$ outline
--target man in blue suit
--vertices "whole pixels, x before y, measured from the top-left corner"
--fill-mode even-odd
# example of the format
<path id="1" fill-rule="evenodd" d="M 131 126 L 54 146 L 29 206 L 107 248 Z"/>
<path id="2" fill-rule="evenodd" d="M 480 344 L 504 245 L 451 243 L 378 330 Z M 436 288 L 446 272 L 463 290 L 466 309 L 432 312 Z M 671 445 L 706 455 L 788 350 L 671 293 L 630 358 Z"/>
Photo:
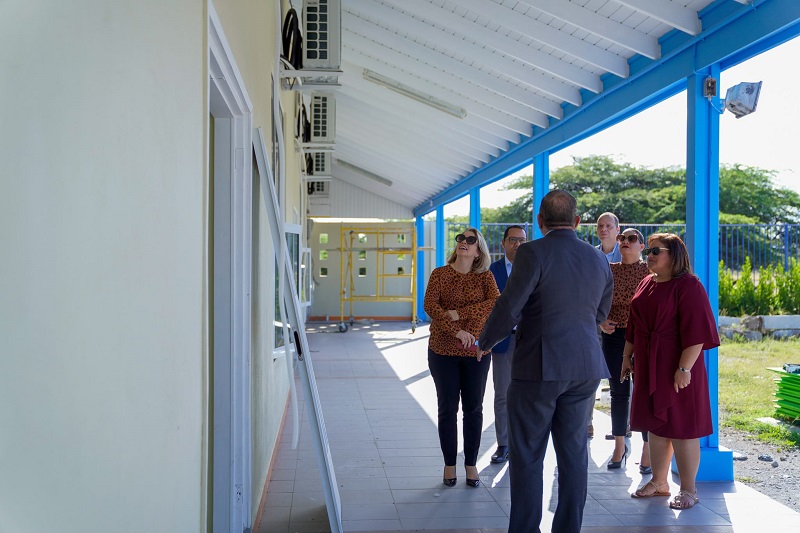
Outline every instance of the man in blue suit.
<path id="1" fill-rule="evenodd" d="M 565 191 L 553 190 L 543 197 L 537 219 L 544 237 L 521 245 L 517 251 L 512 272 L 505 289 L 496 302 L 479 339 L 479 350 L 487 353 L 517 325 L 516 342 L 512 363 L 512 380 L 508 390 L 508 413 L 510 453 L 511 511 L 508 533 L 539 533 L 543 504 L 543 468 L 549 437 L 552 437 L 558 465 L 558 495 L 552 531 L 560 533 L 578 533 L 581 527 L 587 491 L 588 462 L 587 421 L 600 380 L 610 377 L 597 336 L 597 327 L 609 314 L 613 291 L 613 278 L 608 262 L 601 251 L 579 239 L 575 230 L 580 221 L 575 198 Z"/>
<path id="2" fill-rule="evenodd" d="M 504 463 L 508 458 L 507 410 L 506 405 L 507 391 L 511 378 L 511 361 L 515 345 L 515 336 L 509 335 L 492 349 L 492 369 L 494 389 L 494 409 L 496 437 L 498 446 L 491 458 L 491 463 Z M 493 274 L 501 294 L 506 285 L 518 247 L 528 239 L 524 227 L 517 225 L 512 225 L 505 229 L 503 239 L 501 244 L 504 251 L 504 256 L 490 265 L 489 269 Z"/>

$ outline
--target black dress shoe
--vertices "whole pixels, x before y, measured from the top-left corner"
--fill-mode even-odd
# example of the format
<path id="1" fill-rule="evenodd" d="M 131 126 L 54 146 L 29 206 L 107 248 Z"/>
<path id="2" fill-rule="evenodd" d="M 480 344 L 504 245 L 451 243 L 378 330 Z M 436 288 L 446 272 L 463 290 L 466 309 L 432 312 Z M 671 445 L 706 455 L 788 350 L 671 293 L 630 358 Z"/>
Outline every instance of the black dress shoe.
<path id="1" fill-rule="evenodd" d="M 491 463 L 503 463 L 508 460 L 509 452 L 507 446 L 498 446 L 495 452 L 491 457 Z"/>
<path id="2" fill-rule="evenodd" d="M 455 486 L 457 481 L 457 477 L 449 478 L 445 478 L 443 474 L 443 484 L 446 486 L 451 487 Z"/>
<path id="3" fill-rule="evenodd" d="M 626 460 L 629 453 L 627 446 L 625 446 L 624 452 L 622 458 L 618 461 L 609 461 L 607 465 L 607 469 L 619 469 L 626 465 Z"/>

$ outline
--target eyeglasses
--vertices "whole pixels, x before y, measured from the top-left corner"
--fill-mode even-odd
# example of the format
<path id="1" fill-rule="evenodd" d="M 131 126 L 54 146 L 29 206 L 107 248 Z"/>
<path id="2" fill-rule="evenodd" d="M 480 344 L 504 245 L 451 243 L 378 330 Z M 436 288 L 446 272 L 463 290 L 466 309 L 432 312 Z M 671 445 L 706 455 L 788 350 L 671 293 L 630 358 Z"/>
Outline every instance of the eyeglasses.
<path id="1" fill-rule="evenodd" d="M 512 244 L 520 244 L 525 243 L 527 239 L 526 238 L 516 237 L 508 237 L 504 240 Z"/>
<path id="2" fill-rule="evenodd" d="M 621 243 L 627 240 L 630 243 L 637 243 L 638 241 L 638 235 L 634 234 L 623 235 L 621 235 L 623 234 L 617 235 L 616 240 Z"/>
<path id="3" fill-rule="evenodd" d="M 465 241 L 469 245 L 474 245 L 477 241 L 478 240 L 476 236 L 466 236 L 463 234 L 458 234 L 455 238 L 456 243 L 460 243 Z"/>
<path id="4" fill-rule="evenodd" d="M 644 248 L 643 252 L 645 256 L 652 254 L 652 255 L 657 256 L 661 253 L 662 250 L 667 251 L 669 251 L 669 248 L 659 247 L 654 247 L 652 248 Z"/>

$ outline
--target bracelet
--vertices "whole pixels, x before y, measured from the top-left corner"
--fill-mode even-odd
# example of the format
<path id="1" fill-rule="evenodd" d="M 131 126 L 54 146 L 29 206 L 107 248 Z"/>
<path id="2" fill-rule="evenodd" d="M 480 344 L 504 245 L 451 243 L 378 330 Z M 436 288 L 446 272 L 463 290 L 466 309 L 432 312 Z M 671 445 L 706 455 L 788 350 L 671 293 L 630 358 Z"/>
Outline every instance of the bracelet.
<path id="1" fill-rule="evenodd" d="M 689 369 L 681 367 L 680 366 L 678 370 L 684 373 L 690 373 L 691 371 L 690 367 Z"/>
<path id="2" fill-rule="evenodd" d="M 630 358 L 633 356 L 631 355 L 626 355 L 624 353 L 622 357 L 625 358 Z"/>

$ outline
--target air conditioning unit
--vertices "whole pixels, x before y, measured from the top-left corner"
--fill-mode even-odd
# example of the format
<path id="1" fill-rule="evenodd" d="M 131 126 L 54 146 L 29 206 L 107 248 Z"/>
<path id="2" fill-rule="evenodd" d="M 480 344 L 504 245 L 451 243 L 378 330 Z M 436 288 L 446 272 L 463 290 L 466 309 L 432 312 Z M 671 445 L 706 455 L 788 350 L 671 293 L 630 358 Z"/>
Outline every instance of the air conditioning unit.
<path id="1" fill-rule="evenodd" d="M 311 156 L 312 166 L 309 173 L 314 179 L 321 177 L 328 177 L 332 176 L 332 158 L 330 152 L 313 152 L 309 155 Z"/>
<path id="2" fill-rule="evenodd" d="M 324 180 L 319 180 L 315 179 L 313 180 L 309 180 L 307 184 L 307 190 L 309 198 L 320 199 L 324 198 L 329 199 L 330 197 L 330 189 L 331 181 L 330 179 Z"/>
<path id="3" fill-rule="evenodd" d="M 303 26 L 305 33 L 305 37 L 303 49 L 303 69 L 327 69 L 338 70 L 341 65 L 341 0 L 305 0 L 303 10 Z"/>
<path id="4" fill-rule="evenodd" d="M 311 130 L 310 143 L 335 143 L 335 99 L 333 93 L 327 92 L 311 92 L 310 118 Z"/>
<path id="5" fill-rule="evenodd" d="M 308 203 L 308 212 L 309 216 L 331 216 L 331 201 L 330 194 L 331 180 L 310 179 L 307 183 Z"/>

